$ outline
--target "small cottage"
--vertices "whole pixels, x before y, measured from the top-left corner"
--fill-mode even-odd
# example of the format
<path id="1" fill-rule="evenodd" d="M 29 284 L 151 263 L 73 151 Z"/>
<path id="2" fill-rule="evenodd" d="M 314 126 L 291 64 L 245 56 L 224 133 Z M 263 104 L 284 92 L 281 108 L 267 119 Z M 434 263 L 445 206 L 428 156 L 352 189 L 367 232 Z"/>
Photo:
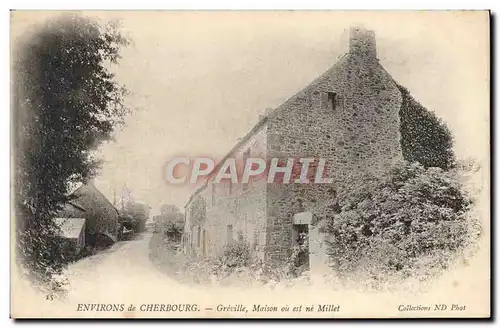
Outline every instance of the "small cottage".
<path id="1" fill-rule="evenodd" d="M 61 218 L 81 218 L 85 219 L 85 243 L 90 246 L 99 248 L 109 246 L 118 240 L 123 228 L 120 222 L 120 218 L 119 213 L 109 200 L 95 187 L 93 183 L 89 182 L 78 187 L 71 195 L 71 200 L 67 202 L 57 216 Z"/>

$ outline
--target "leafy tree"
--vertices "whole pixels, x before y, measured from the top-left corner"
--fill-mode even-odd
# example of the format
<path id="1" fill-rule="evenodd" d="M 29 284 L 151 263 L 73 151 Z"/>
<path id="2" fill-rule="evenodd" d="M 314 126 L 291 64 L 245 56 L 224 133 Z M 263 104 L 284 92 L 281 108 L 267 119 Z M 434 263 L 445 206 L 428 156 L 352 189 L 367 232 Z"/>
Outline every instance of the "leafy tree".
<path id="1" fill-rule="evenodd" d="M 160 207 L 160 215 L 155 216 L 154 219 L 158 228 L 160 229 L 170 242 L 176 243 L 180 243 L 184 229 L 184 215 L 176 205 L 165 204 Z"/>
<path id="2" fill-rule="evenodd" d="M 440 168 L 426 168 L 417 163 L 411 164 L 405 163 L 392 169 L 386 177 L 372 180 L 341 196 L 336 206 L 335 214 L 327 218 L 326 232 L 329 236 L 329 253 L 336 272 L 346 277 L 361 270 L 368 270 L 370 277 L 383 278 L 391 273 L 402 272 L 408 276 L 416 272 L 415 265 L 424 258 L 430 258 L 429 267 L 437 267 L 444 268 L 449 258 L 468 245 L 472 238 L 471 222 L 467 214 L 473 200 L 464 190 L 454 171 L 445 171 Z"/>
<path id="3" fill-rule="evenodd" d="M 181 241 L 182 235 L 184 231 L 184 223 L 182 220 L 178 220 L 170 221 L 172 220 L 167 220 L 164 224 L 164 234 L 168 239 L 170 241 L 174 243 L 180 243 Z"/>
<path id="4" fill-rule="evenodd" d="M 149 218 L 150 209 L 151 209 L 149 205 L 136 202 L 130 200 L 125 206 L 125 207 L 121 212 L 121 214 L 132 218 L 134 223 L 133 227 L 133 231 L 140 232 L 144 231 L 146 222 Z"/>
<path id="5" fill-rule="evenodd" d="M 455 157 L 452 149 L 453 145 L 453 139 L 451 133 L 445 123 L 436 116 L 435 114 L 424 107 L 412 97 L 407 89 L 401 86 L 398 86 L 402 95 L 402 103 L 399 114 L 400 118 L 401 145 L 404 158 L 409 162 L 418 162 L 426 167 L 439 167 L 443 169 L 448 169 L 453 167 L 455 163 Z"/>
<path id="6" fill-rule="evenodd" d="M 171 213 L 179 213 L 180 211 L 180 209 L 175 205 L 167 204 L 165 204 L 161 206 L 160 211 L 161 215 L 167 215 Z"/>
<path id="7" fill-rule="evenodd" d="M 124 105 L 123 98 L 126 92 L 125 88 L 116 82 L 115 77 L 109 70 L 109 65 L 118 63 L 120 47 L 128 45 L 127 39 L 121 35 L 118 25 L 111 23 L 102 24 L 89 18 L 76 15 L 65 15 L 55 19 L 48 20 L 36 26 L 36 31 L 15 44 L 13 56 L 13 95 L 15 175 L 14 191 L 16 206 L 16 225 L 18 248 L 18 258 L 37 281 L 50 282 L 52 275 L 59 272 L 67 261 L 59 248 L 58 229 L 52 219 L 54 215 L 68 198 L 70 183 L 86 180 L 95 174 L 99 163 L 91 154 L 104 141 L 111 139 L 113 130 L 123 119 L 128 111 Z"/>
<path id="8" fill-rule="evenodd" d="M 252 257 L 251 254 L 251 249 L 248 243 L 241 232 L 238 232 L 238 236 L 235 241 L 226 245 L 223 250 L 223 253 L 214 260 L 213 267 L 212 269 L 216 275 L 227 275 L 234 271 L 236 268 L 247 267 L 251 264 Z"/>

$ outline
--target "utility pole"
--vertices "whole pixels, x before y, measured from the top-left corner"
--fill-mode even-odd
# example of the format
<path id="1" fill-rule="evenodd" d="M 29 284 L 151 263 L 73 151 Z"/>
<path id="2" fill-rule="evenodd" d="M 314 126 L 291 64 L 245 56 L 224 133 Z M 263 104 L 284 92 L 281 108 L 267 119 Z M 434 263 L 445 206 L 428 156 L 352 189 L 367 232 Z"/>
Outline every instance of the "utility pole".
<path id="1" fill-rule="evenodd" d="M 113 185 L 113 205 L 116 209 L 116 189 Z"/>
<path id="2" fill-rule="evenodd" d="M 123 192 L 123 188 L 122 186 L 121 197 L 121 210 L 124 211 L 124 197 Z"/>

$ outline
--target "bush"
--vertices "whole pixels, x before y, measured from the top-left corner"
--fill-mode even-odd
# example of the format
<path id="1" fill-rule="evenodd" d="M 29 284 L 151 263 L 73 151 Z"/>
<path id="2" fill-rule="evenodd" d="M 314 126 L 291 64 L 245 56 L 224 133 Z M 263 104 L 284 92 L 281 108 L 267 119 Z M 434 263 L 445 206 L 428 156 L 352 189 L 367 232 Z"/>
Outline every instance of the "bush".
<path id="1" fill-rule="evenodd" d="M 164 236 L 170 240 L 172 242 L 176 243 L 180 243 L 181 241 L 184 228 L 184 223 L 185 222 L 177 220 L 179 221 L 164 221 L 164 225 L 163 230 Z"/>
<path id="2" fill-rule="evenodd" d="M 227 244 L 224 248 L 223 254 L 217 258 L 215 260 L 213 264 L 213 271 L 215 275 L 219 277 L 231 274 L 237 268 L 248 267 L 251 263 L 252 260 L 251 255 L 251 250 L 249 245 L 244 239 L 242 235 L 239 235 L 237 241 L 233 243 Z"/>
<path id="3" fill-rule="evenodd" d="M 212 281 L 213 272 L 213 267 L 211 261 L 208 259 L 200 259 L 193 257 L 185 258 L 180 269 L 176 274 L 180 281 L 184 283 L 207 284 Z"/>
<path id="4" fill-rule="evenodd" d="M 299 238 L 300 242 L 295 245 L 292 249 L 292 252 L 289 260 L 285 264 L 285 268 L 284 266 L 286 276 L 290 278 L 295 278 L 299 276 L 309 269 L 309 240 L 308 233 L 300 233 Z"/>
<path id="5" fill-rule="evenodd" d="M 337 205 L 339 209 L 337 213 L 327 219 L 326 231 L 330 238 L 328 252 L 335 270 L 340 276 L 351 278 L 364 272 L 366 277 L 381 280 L 396 272 L 400 277 L 409 277 L 416 273 L 424 275 L 427 273 L 415 270 L 424 257 L 429 263 L 426 268 L 437 267 L 445 269 L 451 257 L 466 246 L 471 237 L 471 223 L 467 215 L 472 201 L 469 195 L 464 192 L 455 172 L 446 172 L 439 168 L 425 168 L 421 165 L 405 163 L 390 171 L 386 177 L 360 187 L 341 197 Z"/>
<path id="6" fill-rule="evenodd" d="M 308 237 L 305 232 L 300 236 L 304 242 L 297 245 L 292 249 L 292 253 L 287 262 L 278 267 L 269 264 L 259 259 L 252 257 L 251 248 L 241 235 L 238 237 L 238 241 L 226 246 L 222 255 L 211 262 L 212 272 L 219 280 L 230 281 L 242 283 L 249 285 L 255 283 L 263 284 L 285 282 L 298 278 L 305 274 L 309 270 L 308 243 Z"/>
<path id="7" fill-rule="evenodd" d="M 280 283 L 288 286 L 304 281 L 306 265 L 300 258 L 302 254 L 307 252 L 307 243 L 295 248 L 290 259 L 285 265 L 278 267 L 273 266 L 253 257 L 250 246 L 240 233 L 236 242 L 227 245 L 220 256 L 213 258 L 201 258 L 197 256 L 188 255 L 180 252 L 170 238 L 162 238 L 162 234 L 155 234 L 151 240 L 150 245 L 151 251 L 150 256 L 152 261 L 173 278 L 183 283 L 193 284 L 210 284 L 253 287 L 265 285 L 273 287 Z"/>

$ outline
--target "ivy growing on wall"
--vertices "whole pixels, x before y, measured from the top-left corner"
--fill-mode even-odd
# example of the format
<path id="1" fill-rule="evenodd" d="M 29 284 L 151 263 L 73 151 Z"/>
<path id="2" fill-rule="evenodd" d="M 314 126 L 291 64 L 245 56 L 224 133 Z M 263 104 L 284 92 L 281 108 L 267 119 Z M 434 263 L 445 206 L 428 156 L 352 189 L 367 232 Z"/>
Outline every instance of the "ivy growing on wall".
<path id="1" fill-rule="evenodd" d="M 402 103 L 399 114 L 400 118 L 401 145 L 404 159 L 410 162 L 417 162 L 426 167 L 439 167 L 443 169 L 448 169 L 453 167 L 455 160 L 453 150 L 453 138 L 450 131 L 444 122 L 433 113 L 424 107 L 412 97 L 407 89 L 400 85 L 397 85 L 402 95 Z"/>

